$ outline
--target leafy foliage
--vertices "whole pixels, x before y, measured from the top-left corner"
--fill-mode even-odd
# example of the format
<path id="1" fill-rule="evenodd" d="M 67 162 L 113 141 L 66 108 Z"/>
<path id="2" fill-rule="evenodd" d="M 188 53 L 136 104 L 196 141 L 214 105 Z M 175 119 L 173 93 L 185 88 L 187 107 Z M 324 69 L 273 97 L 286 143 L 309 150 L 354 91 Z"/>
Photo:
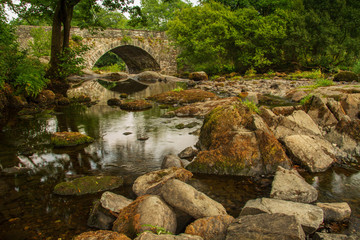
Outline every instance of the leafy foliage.
<path id="1" fill-rule="evenodd" d="M 357 74 L 360 74 L 360 60 L 356 62 L 353 67 L 353 72 Z"/>
<path id="2" fill-rule="evenodd" d="M 32 28 L 30 32 L 30 34 L 33 39 L 32 41 L 29 41 L 29 46 L 31 50 L 31 54 L 37 57 L 48 56 L 50 56 L 51 50 L 51 31 L 47 31 L 42 28 Z"/>

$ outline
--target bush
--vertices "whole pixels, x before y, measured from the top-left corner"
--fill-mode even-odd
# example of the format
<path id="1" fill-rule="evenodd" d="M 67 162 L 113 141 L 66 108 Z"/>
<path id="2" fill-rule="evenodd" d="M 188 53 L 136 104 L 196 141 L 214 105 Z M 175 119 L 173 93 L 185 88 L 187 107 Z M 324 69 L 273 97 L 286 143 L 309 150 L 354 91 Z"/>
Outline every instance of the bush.
<path id="1" fill-rule="evenodd" d="M 353 67 L 353 72 L 357 74 L 360 74 L 360 60 L 356 62 Z"/>
<path id="2" fill-rule="evenodd" d="M 352 72 L 344 71 L 339 73 L 334 76 L 334 81 L 344 81 L 346 82 L 359 81 L 359 77 L 354 73 Z"/>
<path id="3" fill-rule="evenodd" d="M 51 31 L 46 31 L 42 28 L 40 27 L 38 28 L 32 28 L 30 32 L 30 34 L 33 39 L 32 41 L 30 40 L 28 44 L 31 50 L 31 54 L 37 57 L 48 56 L 50 56 L 51 48 Z"/>

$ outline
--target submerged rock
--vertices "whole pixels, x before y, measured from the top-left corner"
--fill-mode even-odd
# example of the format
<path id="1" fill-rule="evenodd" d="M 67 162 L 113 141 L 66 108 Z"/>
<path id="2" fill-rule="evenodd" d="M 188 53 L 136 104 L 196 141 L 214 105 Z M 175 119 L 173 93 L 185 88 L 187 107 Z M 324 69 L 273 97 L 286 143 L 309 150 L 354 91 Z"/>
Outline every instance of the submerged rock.
<path id="1" fill-rule="evenodd" d="M 126 236 L 126 235 L 111 231 L 104 230 L 100 230 L 98 231 L 91 231 L 83 233 L 75 237 L 74 240 L 105 240 L 103 239 L 112 240 L 132 240 Z"/>
<path id="2" fill-rule="evenodd" d="M 265 213 L 261 214 L 246 216 L 241 216 L 232 223 L 229 227 L 227 231 L 228 233 L 225 240 L 246 240 L 255 239 L 278 240 L 305 240 L 305 234 L 298 220 L 295 216 L 291 216 L 283 214 L 276 213 L 272 214 Z"/>
<path id="3" fill-rule="evenodd" d="M 215 216 L 203 218 L 198 219 L 189 225 L 187 227 L 185 231 L 186 234 L 196 235 L 200 236 L 205 240 L 225 240 L 227 234 L 227 230 L 230 224 L 235 220 L 232 216 L 226 215 L 218 215 L 220 216 Z"/>
<path id="4" fill-rule="evenodd" d="M 90 137 L 85 135 L 78 132 L 56 132 L 51 135 L 51 143 L 54 144 L 55 147 L 65 147 L 76 146 L 81 144 L 90 143 L 94 141 L 94 139 Z"/>
<path id="5" fill-rule="evenodd" d="M 312 186 L 306 182 L 304 178 L 295 170 L 288 170 L 283 168 L 279 166 L 274 178 L 270 195 L 270 197 L 278 199 L 287 200 L 296 202 L 309 203 L 317 201 L 318 194 L 317 190 Z"/>
<path id="6" fill-rule="evenodd" d="M 221 215 L 227 215 L 225 208 L 219 203 L 210 198 L 203 193 L 200 192 L 191 186 L 179 180 L 175 179 L 171 179 L 165 183 L 162 189 L 161 195 L 168 204 L 190 215 L 196 219 L 206 217 Z"/>
<path id="7" fill-rule="evenodd" d="M 174 178 L 178 179 L 182 181 L 187 181 L 192 177 L 192 173 L 183 168 L 171 167 L 173 168 L 169 168 L 161 170 L 150 172 L 137 178 L 133 185 L 133 191 L 137 196 L 141 196 L 147 194 L 152 194 L 157 195 L 161 193 L 161 189 L 167 181 Z"/>
<path id="8" fill-rule="evenodd" d="M 124 208 L 120 211 L 117 219 L 113 225 L 113 230 L 118 232 L 123 233 L 132 238 L 133 238 L 138 234 L 144 231 L 150 230 L 154 227 L 162 228 L 172 233 L 175 233 L 177 225 L 176 219 L 176 215 L 172 208 L 167 205 L 159 196 L 151 195 L 146 195 L 138 198 L 128 206 Z"/>
<path id="9" fill-rule="evenodd" d="M 286 155 L 284 149 L 261 118 L 250 110 L 245 106 L 238 102 L 230 105 L 220 106 L 214 109 L 211 113 L 206 116 L 200 133 L 199 144 L 202 151 L 199 152 L 195 160 L 190 163 L 187 167 L 190 171 L 201 173 L 228 175 L 236 175 L 255 176 L 274 173 L 279 165 L 289 169 L 291 162 Z"/>
<path id="10" fill-rule="evenodd" d="M 123 178 L 119 176 L 87 176 L 83 177 L 67 182 L 63 182 L 56 185 L 54 189 L 54 194 L 65 195 L 82 195 L 91 193 L 95 193 L 107 190 L 115 189 L 123 185 Z"/>
<path id="11" fill-rule="evenodd" d="M 308 234 L 315 232 L 323 221 L 324 217 L 323 210 L 319 207 L 313 205 L 281 200 L 277 199 L 263 198 L 257 198 L 259 199 L 250 200 L 246 203 L 241 212 L 240 216 L 250 215 L 254 215 L 262 213 L 266 213 L 271 214 L 279 213 L 291 216 L 295 216 L 296 218 L 302 226 L 304 231 Z"/>
<path id="12" fill-rule="evenodd" d="M 161 103 L 166 104 L 184 104 L 188 103 L 201 102 L 205 101 L 209 99 L 213 99 L 217 98 L 215 94 L 210 92 L 205 91 L 196 89 L 192 89 L 188 90 L 176 91 L 171 91 L 151 96 L 148 99 Z"/>

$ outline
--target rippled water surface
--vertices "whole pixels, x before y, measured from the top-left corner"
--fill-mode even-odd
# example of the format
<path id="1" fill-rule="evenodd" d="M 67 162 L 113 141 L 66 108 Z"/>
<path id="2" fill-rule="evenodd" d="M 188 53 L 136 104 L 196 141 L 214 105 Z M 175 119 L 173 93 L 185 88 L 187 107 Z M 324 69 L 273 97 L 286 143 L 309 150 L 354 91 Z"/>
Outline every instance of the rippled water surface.
<path id="1" fill-rule="evenodd" d="M 0 163 L 2 168 L 21 166 L 30 168 L 31 172 L 14 175 L 0 175 L 0 239 L 70 239 L 75 235 L 91 229 L 86 226 L 89 211 L 94 200 L 99 199 L 102 193 L 71 197 L 62 197 L 52 193 L 54 186 L 64 180 L 86 175 L 120 175 L 125 177 L 125 186 L 113 191 L 133 199 L 136 198 L 131 190 L 131 184 L 136 177 L 147 172 L 160 169 L 161 162 L 164 156 L 170 153 L 177 154 L 185 148 L 195 144 L 199 137 L 189 134 L 201 127 L 202 120 L 190 118 L 176 118 L 168 119 L 159 117 L 167 111 L 156 106 L 149 110 L 141 112 L 129 112 L 107 106 L 102 103 L 89 108 L 79 105 L 56 109 L 54 115 L 43 114 L 31 119 L 24 120 L 14 117 L 0 131 Z M 237 216 L 247 200 L 270 195 L 271 179 L 262 179 L 254 183 L 253 179 L 237 177 L 195 175 L 190 184 L 223 204 L 231 215 Z M 307 180 L 320 190 L 319 201 L 348 201 L 353 210 L 352 222 L 349 232 L 358 229 L 360 215 L 360 174 L 355 170 L 332 169 L 325 173 L 305 176 Z M 50 134 L 57 131 L 78 131 L 95 138 L 95 142 L 86 146 L 55 149 L 50 145 Z M 200 124 L 194 128 L 181 130 L 174 127 L 180 123 L 188 123 L 196 121 Z M 140 135 L 150 137 L 145 141 L 137 140 Z M 139 97 L 144 97 L 144 93 L 136 93 Z"/>

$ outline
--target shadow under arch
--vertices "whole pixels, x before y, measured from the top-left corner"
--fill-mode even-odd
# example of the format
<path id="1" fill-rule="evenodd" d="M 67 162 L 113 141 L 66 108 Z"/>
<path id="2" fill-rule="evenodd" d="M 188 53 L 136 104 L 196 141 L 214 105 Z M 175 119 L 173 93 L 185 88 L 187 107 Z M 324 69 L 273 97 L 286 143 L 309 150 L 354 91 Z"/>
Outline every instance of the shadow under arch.
<path id="1" fill-rule="evenodd" d="M 118 55 L 125 63 L 128 69 L 129 73 L 140 73 L 140 72 L 148 70 L 153 71 L 160 71 L 160 66 L 158 62 L 149 53 L 143 49 L 142 48 L 131 45 L 122 45 L 109 50 L 110 51 Z"/>

